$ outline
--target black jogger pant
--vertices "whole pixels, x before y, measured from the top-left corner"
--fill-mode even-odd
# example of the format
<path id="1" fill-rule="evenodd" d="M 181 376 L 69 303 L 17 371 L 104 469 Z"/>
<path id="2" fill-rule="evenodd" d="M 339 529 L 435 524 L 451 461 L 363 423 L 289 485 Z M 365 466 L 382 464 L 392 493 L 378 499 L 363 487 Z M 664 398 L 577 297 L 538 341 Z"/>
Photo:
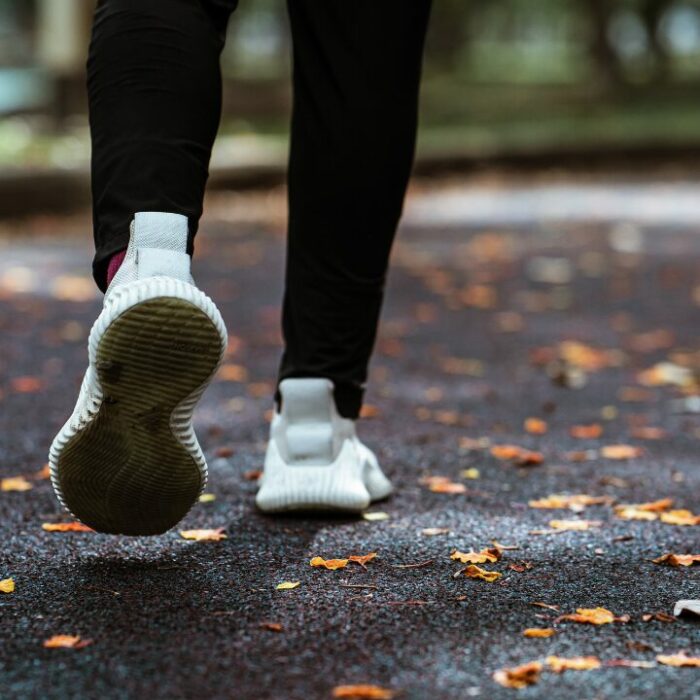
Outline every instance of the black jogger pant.
<path id="1" fill-rule="evenodd" d="M 389 253 L 401 210 L 414 152 L 421 57 L 431 0 L 287 0 L 293 39 L 294 97 L 289 168 L 289 232 L 283 319 L 285 346 L 279 377 L 327 377 L 335 383 L 338 408 L 345 417 L 357 417 L 380 311 Z M 219 61 L 228 21 L 238 0 L 100 0 L 96 11 L 88 63 L 88 85 L 92 147 L 92 178 L 96 251 L 94 266 L 95 281 L 104 289 L 108 260 L 128 244 L 130 221 L 136 211 L 164 211 L 188 216 L 190 253 L 200 217 L 211 149 L 220 120 L 221 84 Z"/>

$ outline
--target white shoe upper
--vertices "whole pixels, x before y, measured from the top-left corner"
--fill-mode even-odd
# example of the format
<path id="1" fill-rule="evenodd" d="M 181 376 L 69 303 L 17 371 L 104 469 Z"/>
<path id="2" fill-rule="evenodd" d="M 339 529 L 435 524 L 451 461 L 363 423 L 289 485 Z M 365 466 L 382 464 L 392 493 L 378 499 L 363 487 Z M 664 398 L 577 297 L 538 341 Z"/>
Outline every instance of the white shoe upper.
<path id="1" fill-rule="evenodd" d="M 382 472 L 375 456 L 357 437 L 355 421 L 339 416 L 333 397 L 333 382 L 322 378 L 285 379 L 280 383 L 281 409 L 273 417 L 261 485 L 256 500 L 258 507 L 267 511 L 318 509 L 333 509 L 356 511 L 366 508 L 371 501 L 386 497 L 392 490 L 391 485 Z"/>

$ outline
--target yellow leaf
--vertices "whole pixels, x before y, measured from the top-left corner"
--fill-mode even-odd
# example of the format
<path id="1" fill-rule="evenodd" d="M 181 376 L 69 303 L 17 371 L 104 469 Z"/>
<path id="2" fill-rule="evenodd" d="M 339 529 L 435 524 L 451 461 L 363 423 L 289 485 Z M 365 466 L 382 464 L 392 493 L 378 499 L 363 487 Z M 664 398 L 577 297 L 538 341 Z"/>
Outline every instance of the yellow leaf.
<path id="1" fill-rule="evenodd" d="M 362 514 L 363 519 L 371 522 L 388 520 L 390 517 L 388 513 L 379 511 L 373 512 L 367 512 Z"/>
<path id="2" fill-rule="evenodd" d="M 557 530 L 576 531 L 581 531 L 593 528 L 598 527 L 602 524 L 600 521 L 578 520 L 553 520 L 549 522 L 549 526 L 553 529 Z"/>
<path id="3" fill-rule="evenodd" d="M 487 548 L 477 552 L 472 551 L 465 553 L 456 550 L 451 554 L 450 559 L 459 561 L 464 564 L 470 564 L 493 563 L 499 561 L 501 557 L 501 551 L 497 548 Z"/>
<path id="4" fill-rule="evenodd" d="M 337 559 L 325 560 L 321 557 L 317 556 L 310 560 L 310 565 L 313 567 L 321 567 L 325 568 L 329 570 L 335 570 L 343 568 L 347 566 L 349 559 Z"/>
<path id="5" fill-rule="evenodd" d="M 227 538 L 227 536 L 224 532 L 224 527 L 213 529 L 197 529 L 180 531 L 180 536 L 184 539 L 198 541 L 219 541 Z"/>
<path id="6" fill-rule="evenodd" d="M 0 481 L 0 491 L 26 491 L 32 489 L 32 484 L 23 477 L 21 476 L 4 478 Z"/>
<path id="7" fill-rule="evenodd" d="M 601 456 L 604 458 L 614 460 L 626 460 L 638 457 L 642 454 L 642 449 L 631 445 L 618 444 L 604 446 L 601 450 Z"/>
<path id="8" fill-rule="evenodd" d="M 349 700 L 392 700 L 395 694 L 393 691 L 374 685 L 360 684 L 354 685 L 343 685 L 334 687 L 332 695 L 335 698 Z"/>
<path id="9" fill-rule="evenodd" d="M 670 666 L 681 667 L 700 667 L 700 657 L 688 657 L 684 652 L 680 652 L 673 655 L 657 655 L 656 659 L 659 663 Z"/>
<path id="10" fill-rule="evenodd" d="M 470 578 L 475 578 L 483 580 L 490 583 L 495 581 L 502 577 L 502 574 L 499 572 L 486 570 L 472 564 L 467 567 L 465 571 L 465 575 Z"/>
<path id="11" fill-rule="evenodd" d="M 523 635 L 528 638 L 547 638 L 553 636 L 557 632 L 552 628 L 528 628 L 524 630 Z"/>
<path id="12" fill-rule="evenodd" d="M 480 471 L 475 468 L 469 468 L 461 472 L 462 477 L 468 479 L 475 480 L 480 478 Z"/>
<path id="13" fill-rule="evenodd" d="M 217 376 L 221 381 L 242 382 L 246 381 L 248 375 L 247 371 L 243 366 L 234 364 L 225 364 L 220 367 Z"/>
<path id="14" fill-rule="evenodd" d="M 581 510 L 587 506 L 593 505 L 610 504 L 614 499 L 608 496 L 591 496 L 586 494 L 566 495 L 560 495 L 554 494 L 541 499 L 533 500 L 529 501 L 529 506 L 533 508 L 548 509 L 564 509 Z"/>
<path id="15" fill-rule="evenodd" d="M 585 609 L 581 608 L 576 610 L 576 614 L 569 614 L 561 616 L 559 620 L 567 620 L 579 623 L 586 624 L 600 625 L 612 623 L 617 619 L 611 611 L 601 607 L 590 609 Z"/>
<path id="16" fill-rule="evenodd" d="M 541 672 L 543 667 L 541 662 L 534 661 L 515 667 L 502 669 L 497 671 L 493 674 L 493 679 L 503 687 L 519 689 L 535 684 L 539 681 Z"/>
<path id="17" fill-rule="evenodd" d="M 42 523 L 42 529 L 49 532 L 94 532 L 94 530 L 81 522 L 75 521 L 74 522 L 52 523 Z"/>
<path id="18" fill-rule="evenodd" d="M 15 581 L 11 578 L 0 580 L 0 592 L 5 593 L 13 593 L 15 590 Z"/>
<path id="19" fill-rule="evenodd" d="M 286 581 L 281 583 L 276 586 L 276 590 L 291 590 L 296 588 L 300 585 L 299 581 L 294 582 Z"/>
<path id="20" fill-rule="evenodd" d="M 200 495 L 198 500 L 202 503 L 206 503 L 213 502 L 216 498 L 215 494 L 209 493 L 204 493 Z"/>
<path id="21" fill-rule="evenodd" d="M 700 554 L 690 554 L 684 555 L 669 553 L 667 553 L 658 558 L 653 560 L 653 563 L 666 565 L 676 567 L 682 566 L 689 567 L 696 563 L 700 563 Z"/>
<path id="22" fill-rule="evenodd" d="M 700 524 L 700 515 L 694 515 L 691 511 L 683 509 L 678 510 L 673 510 L 659 514 L 660 520 L 664 523 L 681 526 L 691 526 Z"/>
<path id="23" fill-rule="evenodd" d="M 596 657 L 591 656 L 566 658 L 554 656 L 548 656 L 546 662 L 550 669 L 556 673 L 560 673 L 566 670 L 575 670 L 580 671 L 597 669 L 601 667 L 601 661 Z"/>

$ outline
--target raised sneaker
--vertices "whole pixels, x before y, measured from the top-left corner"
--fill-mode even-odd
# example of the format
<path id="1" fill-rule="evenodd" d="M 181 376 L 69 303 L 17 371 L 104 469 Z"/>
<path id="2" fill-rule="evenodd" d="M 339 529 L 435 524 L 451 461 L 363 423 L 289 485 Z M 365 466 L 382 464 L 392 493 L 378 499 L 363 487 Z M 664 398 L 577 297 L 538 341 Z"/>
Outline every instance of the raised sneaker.
<path id="1" fill-rule="evenodd" d="M 274 416 L 256 503 L 261 510 L 268 512 L 327 510 L 358 512 L 368 507 L 371 502 L 388 496 L 393 488 L 383 473 L 374 454 L 356 436 L 355 421 L 341 417 L 337 411 L 333 396 L 333 382 L 322 378 L 285 379 L 280 383 L 281 409 Z"/>
<path id="2" fill-rule="evenodd" d="M 228 333 L 215 303 L 196 287 L 190 273 L 190 258 L 186 251 L 188 224 L 185 216 L 156 212 L 135 213 L 125 258 L 107 289 L 103 309 L 92 328 L 88 343 L 89 362 L 76 407 L 50 447 L 49 462 L 53 486 L 60 502 L 80 521 L 100 532 L 131 535 L 159 534 L 174 526 L 189 510 L 206 484 L 207 466 L 192 426 L 193 409 L 219 366 L 226 347 Z"/>

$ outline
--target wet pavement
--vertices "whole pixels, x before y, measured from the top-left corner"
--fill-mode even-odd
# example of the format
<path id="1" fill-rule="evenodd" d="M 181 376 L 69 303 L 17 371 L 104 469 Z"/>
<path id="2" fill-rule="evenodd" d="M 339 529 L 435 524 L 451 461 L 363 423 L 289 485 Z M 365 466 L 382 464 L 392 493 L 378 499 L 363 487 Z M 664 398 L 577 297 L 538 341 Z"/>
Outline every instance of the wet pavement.
<path id="1" fill-rule="evenodd" d="M 194 273 L 203 289 L 218 301 L 232 337 L 224 371 L 205 396 L 195 420 L 210 465 L 209 501 L 197 504 L 181 528 L 224 528 L 227 538 L 217 542 L 185 541 L 176 530 L 155 538 L 111 537 L 88 532 L 46 532 L 41 524 L 69 521 L 40 475 L 50 440 L 72 408 L 86 360 L 85 340 L 100 303 L 88 277 L 90 254 L 86 217 L 60 221 L 41 218 L 5 229 L 0 240 L 0 477 L 24 476 L 32 489 L 0 492 L 0 579 L 13 578 L 16 591 L 1 595 L 0 689 L 7 698 L 330 698 L 336 685 L 374 684 L 402 698 L 699 698 L 700 670 L 657 664 L 659 654 L 700 654 L 699 618 L 670 618 L 676 600 L 700 598 L 699 567 L 665 567 L 649 561 L 666 553 L 700 554 L 700 525 L 672 525 L 674 509 L 700 513 L 700 401 L 700 239 L 700 210 L 684 189 L 682 214 L 663 199 L 666 185 L 651 183 L 635 207 L 605 204 L 605 188 L 559 194 L 556 208 L 543 206 L 537 192 L 514 207 L 486 205 L 487 216 L 466 205 L 476 194 L 458 183 L 437 191 L 418 188 L 410 202 L 395 254 L 361 433 L 398 487 L 394 497 L 369 509 L 386 519 L 263 516 L 254 509 L 252 472 L 261 466 L 271 394 L 280 348 L 278 322 L 284 255 L 282 194 L 213 198 L 198 244 Z M 503 688 L 491 678 L 496 670 L 549 657 L 597 656 L 603 666 L 592 671 L 543 672 L 538 683 L 521 690 Z M 498 562 L 479 565 L 503 575 L 493 583 L 467 577 L 449 554 L 490 547 L 493 540 L 510 547 Z M 608 501 L 582 510 L 534 508 L 528 503 L 553 494 L 608 496 Z M 595 626 L 558 619 L 561 615 L 600 606 L 630 620 Z M 311 557 L 335 558 L 374 552 L 379 556 L 365 565 L 330 571 L 309 567 Z M 614 506 L 667 499 L 674 502 L 637 520 L 619 518 Z M 44 649 L 43 642 L 54 635 L 77 635 L 92 643 L 76 649 Z M 562 531 L 549 527 L 552 520 L 592 521 L 586 530 Z M 550 638 L 525 638 L 522 631 L 535 627 L 556 629 Z M 618 667 L 619 660 L 648 662 L 649 668 Z M 275 589 L 283 581 L 301 582 L 294 590 Z"/>

